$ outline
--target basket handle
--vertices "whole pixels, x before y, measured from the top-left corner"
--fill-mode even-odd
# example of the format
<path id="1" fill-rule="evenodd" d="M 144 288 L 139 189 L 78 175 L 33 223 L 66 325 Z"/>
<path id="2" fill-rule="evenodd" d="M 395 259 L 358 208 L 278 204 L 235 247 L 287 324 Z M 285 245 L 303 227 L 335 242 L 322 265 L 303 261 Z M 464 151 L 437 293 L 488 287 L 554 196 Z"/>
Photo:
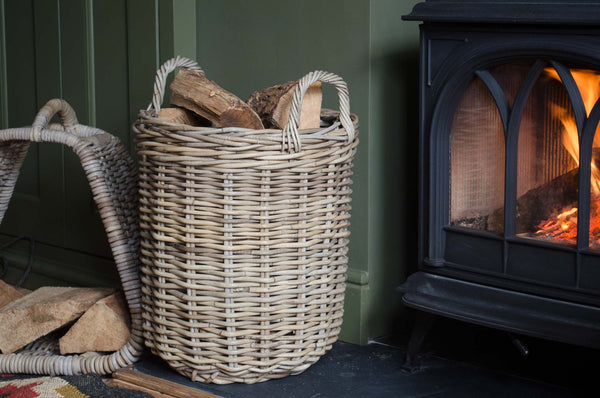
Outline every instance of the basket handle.
<path id="1" fill-rule="evenodd" d="M 286 124 L 283 130 L 282 145 L 285 150 L 286 146 L 289 152 L 301 151 L 301 144 L 298 132 L 298 126 L 302 102 L 305 94 L 310 85 L 318 81 L 331 84 L 335 87 L 338 94 L 341 126 L 347 131 L 349 141 L 354 140 L 355 134 L 354 125 L 350 117 L 349 91 L 346 83 L 339 75 L 324 71 L 314 71 L 309 73 L 299 80 L 293 95 L 288 122 Z"/>
<path id="2" fill-rule="evenodd" d="M 204 73 L 201 67 L 194 61 L 184 57 L 178 56 L 167 61 L 157 70 L 154 86 L 152 101 L 147 110 L 150 111 L 153 107 L 155 116 L 159 113 L 163 102 L 165 90 L 166 80 L 167 76 L 178 67 L 191 70 L 200 73 Z"/>
<path id="3" fill-rule="evenodd" d="M 67 130 L 78 124 L 76 114 L 72 107 L 63 99 L 56 98 L 48 101 L 39 111 L 35 117 L 32 126 L 30 139 L 34 142 L 40 141 L 41 135 L 41 131 L 48 126 L 49 121 L 58 113 L 60 117 L 63 127 Z"/>

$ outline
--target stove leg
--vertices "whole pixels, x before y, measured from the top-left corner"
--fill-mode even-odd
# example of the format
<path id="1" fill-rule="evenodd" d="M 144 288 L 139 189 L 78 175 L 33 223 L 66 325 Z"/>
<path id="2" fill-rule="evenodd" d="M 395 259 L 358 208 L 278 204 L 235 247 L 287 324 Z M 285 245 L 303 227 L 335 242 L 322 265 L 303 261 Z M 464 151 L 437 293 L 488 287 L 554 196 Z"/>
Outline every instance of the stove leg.
<path id="1" fill-rule="evenodd" d="M 421 311 L 417 311 L 415 322 L 407 350 L 405 362 L 402 367 L 405 371 L 414 372 L 420 368 L 420 362 L 419 355 L 422 345 L 436 318 L 436 315 Z"/>

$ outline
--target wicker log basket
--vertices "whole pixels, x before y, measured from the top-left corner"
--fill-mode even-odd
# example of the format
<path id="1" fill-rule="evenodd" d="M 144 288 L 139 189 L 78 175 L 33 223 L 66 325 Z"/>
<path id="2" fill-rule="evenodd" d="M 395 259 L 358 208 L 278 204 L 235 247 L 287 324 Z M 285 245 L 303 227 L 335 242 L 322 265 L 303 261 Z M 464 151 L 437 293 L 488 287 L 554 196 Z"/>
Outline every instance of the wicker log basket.
<path id="1" fill-rule="evenodd" d="M 69 375 L 86 373 L 109 374 L 136 361 L 144 349 L 142 340 L 138 259 L 139 236 L 138 232 L 137 173 L 135 165 L 128 153 L 117 138 L 99 129 L 79 124 L 73 110 L 67 102 L 59 99 L 52 99 L 38 113 L 31 127 L 15 128 L 0 131 L 0 222 L 3 218 L 15 187 L 19 172 L 31 142 L 51 142 L 69 146 L 78 156 L 85 172 L 105 229 L 129 308 L 131 319 L 131 338 L 120 350 L 110 354 L 90 353 L 83 355 L 60 355 L 57 340 L 45 339 L 34 342 L 15 353 L 0 355 L 0 373 L 19 373 L 57 375 Z M 57 112 L 61 118 L 62 124 L 47 124 Z"/>
<path id="2" fill-rule="evenodd" d="M 358 119 L 350 114 L 347 85 L 335 74 L 317 71 L 301 79 L 294 94 L 289 122 L 284 130 L 265 130 L 195 127 L 167 122 L 156 117 L 161 108 L 166 76 L 178 67 L 202 71 L 195 62 L 179 57 L 165 63 L 157 72 L 152 104 L 140 114 L 135 126 L 140 166 L 140 220 L 143 326 L 146 345 L 177 371 L 192 380 L 224 384 L 234 382 L 253 383 L 303 372 L 326 352 L 337 338 L 342 321 L 346 273 L 352 160 L 356 151 Z M 308 87 L 317 80 L 333 84 L 338 91 L 340 112 L 326 111 L 321 117 L 331 123 L 328 127 L 297 131 L 301 101 Z"/>

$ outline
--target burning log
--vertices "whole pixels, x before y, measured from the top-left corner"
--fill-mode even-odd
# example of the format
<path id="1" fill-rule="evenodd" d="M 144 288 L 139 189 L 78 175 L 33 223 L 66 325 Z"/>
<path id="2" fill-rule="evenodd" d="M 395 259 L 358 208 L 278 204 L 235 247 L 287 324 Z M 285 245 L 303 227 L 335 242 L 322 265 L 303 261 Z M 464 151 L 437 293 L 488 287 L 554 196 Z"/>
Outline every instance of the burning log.
<path id="1" fill-rule="evenodd" d="M 576 238 L 579 174 L 580 169 L 576 168 L 538 187 L 531 189 L 517 199 L 516 224 L 516 234 L 527 234 L 534 233 L 538 236 L 544 236 L 554 238 L 561 234 L 561 240 L 571 240 Z M 501 232 L 504 221 L 504 208 L 499 208 L 487 217 L 487 230 Z M 593 164 L 600 167 L 600 148 L 593 148 Z"/>
<path id="2" fill-rule="evenodd" d="M 576 242 L 577 234 L 577 216 L 578 210 L 576 206 L 560 214 L 553 219 L 542 222 L 538 227 L 539 228 L 535 233 L 535 237 L 541 237 L 550 238 L 554 240 L 565 240 L 574 243 Z"/>
<path id="3" fill-rule="evenodd" d="M 516 234 L 535 232 L 535 227 L 552 216 L 559 214 L 567 207 L 577 206 L 579 177 L 578 168 L 576 168 L 538 187 L 531 189 L 517 199 L 516 224 Z M 487 229 L 490 231 L 502 231 L 504 223 L 504 208 L 499 208 L 487 217 Z"/>

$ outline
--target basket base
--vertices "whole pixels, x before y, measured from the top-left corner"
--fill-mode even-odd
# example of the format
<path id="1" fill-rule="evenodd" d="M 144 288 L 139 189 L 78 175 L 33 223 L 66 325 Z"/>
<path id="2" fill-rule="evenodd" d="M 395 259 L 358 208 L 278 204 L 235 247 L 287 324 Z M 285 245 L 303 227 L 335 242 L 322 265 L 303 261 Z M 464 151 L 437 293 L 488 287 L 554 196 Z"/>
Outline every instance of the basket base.
<path id="1" fill-rule="evenodd" d="M 226 363 L 201 366 L 196 369 L 191 368 L 180 361 L 175 361 L 167 355 L 155 349 L 151 348 L 152 354 L 162 358 L 173 370 L 194 382 L 209 383 L 222 385 L 235 383 L 252 384 L 259 383 L 267 381 L 301 374 L 320 359 L 324 354 L 332 348 L 332 344 L 328 344 L 321 352 L 312 352 L 313 355 L 303 358 L 296 358 L 295 361 L 300 363 L 293 366 L 285 366 L 282 362 L 291 362 L 282 358 L 279 362 L 269 366 L 266 362 L 264 367 L 240 366 L 237 368 L 231 368 Z M 198 362 L 202 362 L 202 358 L 198 358 Z"/>

